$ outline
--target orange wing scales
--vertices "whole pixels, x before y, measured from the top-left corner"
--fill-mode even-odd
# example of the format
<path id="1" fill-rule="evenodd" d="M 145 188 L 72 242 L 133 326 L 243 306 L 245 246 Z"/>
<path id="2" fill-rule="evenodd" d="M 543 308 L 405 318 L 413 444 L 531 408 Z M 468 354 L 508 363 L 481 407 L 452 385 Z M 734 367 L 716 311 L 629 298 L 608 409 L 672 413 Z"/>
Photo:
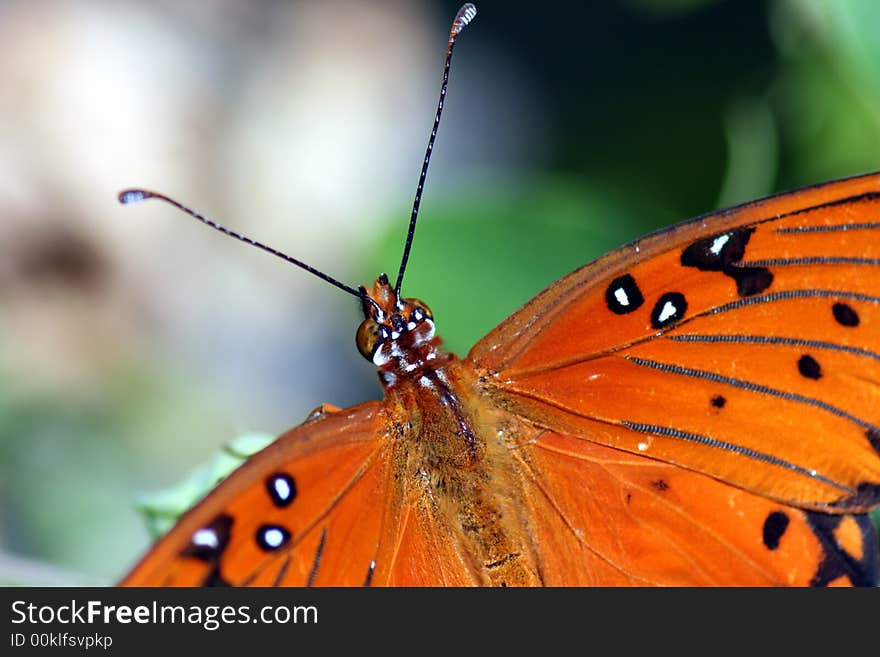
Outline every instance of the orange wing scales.
<path id="1" fill-rule="evenodd" d="M 390 473 L 378 403 L 373 402 L 339 412 L 325 411 L 285 435 L 252 458 L 191 511 L 175 527 L 123 581 L 130 585 L 317 585 L 329 581 L 335 584 L 362 585 L 367 578 L 383 531 L 387 531 L 381 512 L 364 513 L 387 494 Z"/>
<path id="2" fill-rule="evenodd" d="M 545 427 L 700 472 L 780 502 L 815 510 L 865 512 L 880 503 L 880 331 L 880 224 L 856 219 L 880 211 L 880 176 L 875 174 L 781 195 L 696 220 L 632 244 L 560 280 L 478 343 L 469 356 L 489 373 L 487 389 L 497 403 Z"/>
<path id="3" fill-rule="evenodd" d="M 586 585 L 632 584 L 641 585 L 824 585 L 834 581 L 858 585 L 877 582 L 876 535 L 867 516 L 833 515 L 804 511 L 734 488 L 706 476 L 567 436 L 547 432 L 515 451 L 527 474 L 527 499 L 532 508 L 542 571 L 547 584 Z M 590 482 L 584 491 L 578 482 Z"/>
<path id="4" fill-rule="evenodd" d="M 876 586 L 878 579 L 878 540 L 877 531 L 871 519 L 866 515 L 842 516 L 811 512 L 807 512 L 807 519 L 812 530 L 822 546 L 823 557 L 815 574 L 809 583 L 812 586 L 850 585 L 863 586 Z"/>

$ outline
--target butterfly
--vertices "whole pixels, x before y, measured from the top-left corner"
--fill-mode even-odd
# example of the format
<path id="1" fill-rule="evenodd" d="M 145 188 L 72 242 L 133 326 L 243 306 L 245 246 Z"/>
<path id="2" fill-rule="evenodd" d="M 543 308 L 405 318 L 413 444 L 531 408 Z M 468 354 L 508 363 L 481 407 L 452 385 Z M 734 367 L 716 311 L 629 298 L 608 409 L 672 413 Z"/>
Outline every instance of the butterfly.
<path id="1" fill-rule="evenodd" d="M 631 242 L 554 282 L 484 337 L 462 359 L 443 350 L 429 306 L 400 292 L 421 194 L 443 104 L 454 42 L 477 11 L 468 3 L 457 14 L 450 34 L 440 100 L 420 179 L 401 268 L 394 285 L 384 273 L 369 287 L 351 288 L 280 252 L 226 229 L 161 194 L 138 189 L 121 192 L 122 203 L 157 197 L 224 232 L 284 258 L 358 297 L 365 317 L 356 332 L 356 348 L 377 368 L 385 399 L 342 409 L 327 404 L 249 459 L 178 521 L 122 580 L 121 585 L 383 586 L 536 585 L 877 585 L 879 539 L 867 513 L 880 504 L 880 172 L 804 188 L 700 217 Z"/>

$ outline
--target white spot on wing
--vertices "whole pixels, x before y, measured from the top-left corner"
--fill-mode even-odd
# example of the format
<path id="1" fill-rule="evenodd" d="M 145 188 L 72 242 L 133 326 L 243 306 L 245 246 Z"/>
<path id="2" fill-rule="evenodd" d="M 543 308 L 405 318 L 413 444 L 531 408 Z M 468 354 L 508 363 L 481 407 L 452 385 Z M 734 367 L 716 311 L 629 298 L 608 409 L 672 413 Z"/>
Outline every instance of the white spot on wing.
<path id="1" fill-rule="evenodd" d="M 665 322 L 677 314 L 678 310 L 674 304 L 670 301 L 666 301 L 658 317 L 658 322 L 661 323 Z"/>
<path id="2" fill-rule="evenodd" d="M 291 492 L 290 486 L 287 480 L 282 477 L 276 477 L 273 483 L 273 487 L 280 501 L 286 501 L 290 498 Z"/>
<path id="3" fill-rule="evenodd" d="M 730 234 L 725 234 L 716 238 L 710 248 L 710 252 L 715 255 L 719 255 L 723 248 L 730 238 Z"/>
<path id="4" fill-rule="evenodd" d="M 614 290 L 614 295 L 616 300 L 623 306 L 629 306 L 630 302 L 628 296 L 622 287 Z"/>
<path id="5" fill-rule="evenodd" d="M 219 540 L 216 532 L 212 529 L 203 528 L 198 530 L 193 534 L 192 541 L 193 545 L 216 549 L 219 545 Z"/>
<path id="6" fill-rule="evenodd" d="M 267 528 L 263 534 L 263 540 L 269 547 L 276 548 L 280 546 L 284 541 L 284 535 L 280 529 L 276 528 Z"/>

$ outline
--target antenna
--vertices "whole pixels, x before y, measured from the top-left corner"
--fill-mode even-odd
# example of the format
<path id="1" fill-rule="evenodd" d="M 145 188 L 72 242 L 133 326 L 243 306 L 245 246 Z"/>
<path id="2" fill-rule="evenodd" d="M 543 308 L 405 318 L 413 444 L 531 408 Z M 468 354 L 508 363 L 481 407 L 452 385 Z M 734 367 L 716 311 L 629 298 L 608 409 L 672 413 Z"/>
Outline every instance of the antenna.
<path id="1" fill-rule="evenodd" d="M 374 307 L 379 316 L 384 315 L 381 307 L 371 298 L 364 287 L 355 289 L 293 257 L 223 226 L 207 218 L 164 194 L 138 188 L 130 188 L 119 193 L 118 199 L 121 204 L 129 204 L 149 199 L 158 199 L 175 207 L 201 222 L 227 235 L 278 257 L 306 271 Z M 405 247 L 395 287 L 395 295 L 399 297 L 403 277 L 411 250 L 422 192 L 445 99 L 452 55 L 457 36 L 473 19 L 478 11 L 472 3 L 466 3 L 460 8 L 455 17 L 449 35 L 441 89 L 436 113 L 425 156 L 414 201 Z"/>
<path id="2" fill-rule="evenodd" d="M 207 218 L 166 195 L 143 189 L 132 188 L 119 192 L 118 199 L 121 204 L 129 204 L 149 199 L 156 199 L 166 202 L 205 224 L 225 234 L 276 256 L 305 270 L 344 291 L 364 301 L 371 303 L 381 315 L 381 310 L 377 303 L 368 297 L 365 288 L 355 289 L 289 255 L 227 228 Z"/>
<path id="3" fill-rule="evenodd" d="M 398 275 L 395 286 L 395 295 L 399 298 L 403 277 L 411 250 L 423 188 L 446 96 L 451 60 L 455 43 L 457 37 L 474 18 L 477 13 L 476 7 L 471 3 L 466 3 L 460 8 L 453 21 L 449 36 L 443 73 L 442 82 L 438 104 L 423 163 L 415 196 L 405 245 Z"/>

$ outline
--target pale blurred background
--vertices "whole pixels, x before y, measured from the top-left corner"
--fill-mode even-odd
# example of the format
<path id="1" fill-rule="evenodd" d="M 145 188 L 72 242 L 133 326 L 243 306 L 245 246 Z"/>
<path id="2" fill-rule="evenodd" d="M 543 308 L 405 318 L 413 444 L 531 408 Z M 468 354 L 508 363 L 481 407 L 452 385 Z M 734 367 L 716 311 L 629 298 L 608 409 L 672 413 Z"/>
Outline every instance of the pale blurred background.
<path id="1" fill-rule="evenodd" d="M 352 339 L 359 320 L 356 301 L 304 272 L 223 236 L 156 202 L 129 207 L 116 205 L 116 193 L 129 185 L 159 189 L 233 229 L 243 231 L 354 285 L 370 282 L 381 271 L 396 272 L 417 175 L 434 111 L 448 27 L 459 2 L 326 0 L 318 2 L 0 0 L 0 581 L 39 584 L 111 583 L 131 565 L 150 540 L 134 504 L 139 494 L 170 485 L 244 431 L 283 432 L 323 401 L 346 406 L 381 394 L 373 368 L 357 354 Z M 459 44 L 405 292 L 427 300 L 450 347 L 460 354 L 526 299 L 569 270 L 651 229 L 725 205 L 800 185 L 880 169 L 880 4 L 870 0 L 628 0 L 568 6 L 486 1 Z"/>

